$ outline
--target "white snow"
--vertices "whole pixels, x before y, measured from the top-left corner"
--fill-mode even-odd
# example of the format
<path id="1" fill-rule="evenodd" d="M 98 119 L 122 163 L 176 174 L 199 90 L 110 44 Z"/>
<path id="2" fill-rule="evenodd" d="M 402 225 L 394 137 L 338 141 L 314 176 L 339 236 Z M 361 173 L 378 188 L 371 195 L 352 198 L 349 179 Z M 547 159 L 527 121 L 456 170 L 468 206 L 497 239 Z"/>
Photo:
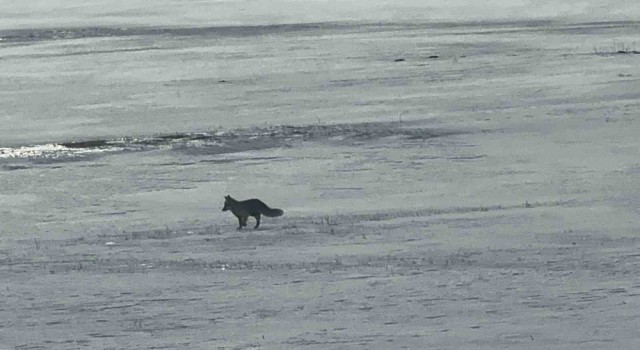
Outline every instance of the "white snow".
<path id="1" fill-rule="evenodd" d="M 438 22 L 459 21 L 507 21 L 527 19 L 563 19 L 575 21 L 630 20 L 640 18 L 640 6 L 636 0 L 567 0 L 562 2 L 542 0 L 494 0 L 490 1 L 458 0 L 451 1 L 427 0 L 398 0 L 394 1 L 378 0 L 363 1 L 349 0 L 336 1 L 328 0 L 268 0 L 190 1 L 156 0 L 152 6 L 145 0 L 108 1 L 100 0 L 71 0 L 21 1 L 1 0 L 0 29 L 43 27 L 110 25 L 127 26 L 152 26 L 157 25 L 190 26 L 246 25 L 338 21 L 434 21 Z"/>
<path id="2" fill-rule="evenodd" d="M 640 42 L 636 23 L 565 27 L 556 22 L 543 29 L 514 25 L 509 31 L 490 24 L 440 29 L 405 26 L 379 31 L 335 31 L 219 39 L 196 37 L 178 41 L 170 37 L 86 40 L 87 55 L 65 55 L 65 40 L 56 41 L 41 58 L 37 42 L 25 52 L 19 47 L 1 47 L 0 92 L 3 152 L 10 155 L 66 151 L 52 142 L 97 137 L 108 140 L 129 136 L 141 140 L 158 132 L 209 132 L 218 136 L 250 134 L 251 127 L 297 123 L 311 130 L 330 123 L 375 122 L 350 133 L 313 138 L 293 137 L 268 144 L 261 134 L 226 153 L 198 142 L 188 147 L 149 147 L 143 151 L 103 154 L 83 160 L 57 162 L 0 157 L 0 278 L 0 348 L 253 348 L 632 349 L 640 342 L 640 261 L 639 257 L 640 175 L 640 67 L 638 55 L 595 52 L 594 48 L 611 48 L 615 42 Z M 338 14 L 346 6 L 361 19 L 405 17 L 410 6 L 434 6 L 433 17 L 447 18 L 468 4 L 461 18 L 559 15 L 564 18 L 610 15 L 623 18 L 637 11 L 635 2 L 551 1 L 488 2 L 485 7 L 473 2 L 398 2 L 395 11 L 367 13 L 363 2 L 312 2 L 307 9 L 286 1 L 293 13 L 280 12 L 286 2 L 160 2 L 152 9 L 138 1 L 114 2 L 107 8 L 95 2 L 35 1 L 32 8 L 18 2 L 2 2 L 2 26 L 120 23 L 203 24 L 205 19 L 226 14 L 210 10 L 216 6 L 232 9 L 228 22 L 288 21 L 308 10 L 316 18 L 345 19 Z M 242 199 L 256 197 L 286 212 L 281 218 L 263 217 L 260 229 L 236 231 L 237 219 L 221 209 L 226 194 Z M 124 48 L 158 44 L 163 51 L 90 53 L 93 48 Z M 241 55 L 219 58 L 219 47 Z M 78 109 L 72 106 L 108 106 L 114 108 Z M 383 8 L 387 2 L 375 1 L 368 6 Z"/>

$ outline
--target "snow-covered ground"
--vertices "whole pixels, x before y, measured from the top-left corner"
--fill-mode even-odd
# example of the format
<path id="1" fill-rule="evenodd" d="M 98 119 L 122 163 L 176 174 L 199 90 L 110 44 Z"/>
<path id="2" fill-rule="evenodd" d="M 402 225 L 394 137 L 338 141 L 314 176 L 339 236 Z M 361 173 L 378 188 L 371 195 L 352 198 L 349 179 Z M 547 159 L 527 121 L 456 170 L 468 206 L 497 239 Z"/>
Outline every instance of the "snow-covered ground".
<path id="1" fill-rule="evenodd" d="M 0 152 L 0 279 L 0 348 L 76 349 L 229 348 L 312 348 L 569 349 L 634 348 L 638 342 L 639 298 L 640 141 L 640 73 L 637 22 L 597 24 L 533 23 L 449 25 L 437 26 L 420 22 L 380 26 L 336 25 L 273 32 L 268 35 L 159 34 L 50 40 L 7 44 L 0 49 L 0 100 L 3 106 Z M 236 218 L 220 210 L 226 193 L 238 198 L 257 197 L 286 212 L 282 218 L 264 218 L 259 230 L 236 231 Z M 67 13 L 98 10 L 90 4 Z"/>
<path id="2" fill-rule="evenodd" d="M 41 0 L 23 1 L 1 0 L 0 5 L 0 29 L 71 26 L 120 25 L 134 25 L 153 26 L 158 25 L 187 26 L 242 25 L 319 22 L 352 20 L 369 22 L 382 21 L 433 21 L 440 22 L 551 19 L 578 21 L 634 20 L 640 17 L 640 4 L 634 0 L 566 0 L 561 2 L 545 0 L 493 0 L 481 2 L 470 0 L 397 0 L 393 1 L 381 0 L 358 1 L 353 0 L 156 0 L 151 4 L 145 0 Z"/>

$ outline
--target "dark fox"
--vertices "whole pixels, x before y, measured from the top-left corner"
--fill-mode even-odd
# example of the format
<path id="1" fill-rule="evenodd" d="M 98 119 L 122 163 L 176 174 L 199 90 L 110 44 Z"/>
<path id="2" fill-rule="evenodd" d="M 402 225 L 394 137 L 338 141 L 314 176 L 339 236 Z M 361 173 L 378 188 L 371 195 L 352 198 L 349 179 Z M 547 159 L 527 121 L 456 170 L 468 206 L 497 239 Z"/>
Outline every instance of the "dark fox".
<path id="1" fill-rule="evenodd" d="M 242 229 L 242 227 L 247 226 L 247 220 L 249 216 L 253 216 L 257 220 L 254 229 L 258 228 L 260 224 L 261 215 L 264 215 L 268 217 L 275 217 L 282 216 L 284 212 L 280 209 L 268 207 L 266 204 L 258 199 L 250 199 L 242 201 L 238 201 L 228 195 L 225 198 L 224 206 L 222 211 L 230 210 L 239 220 L 239 225 L 238 230 Z"/>

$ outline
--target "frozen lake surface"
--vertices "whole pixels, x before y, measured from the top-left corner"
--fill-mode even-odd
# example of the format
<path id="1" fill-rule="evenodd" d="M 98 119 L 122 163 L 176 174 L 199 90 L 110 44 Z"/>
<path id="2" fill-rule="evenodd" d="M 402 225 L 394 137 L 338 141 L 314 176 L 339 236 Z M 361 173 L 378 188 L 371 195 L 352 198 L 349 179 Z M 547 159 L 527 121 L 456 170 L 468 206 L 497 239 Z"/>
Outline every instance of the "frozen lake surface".
<path id="1" fill-rule="evenodd" d="M 433 348 L 513 349 L 633 348 L 638 342 L 639 299 L 640 131 L 640 23 L 629 21 L 563 21 L 541 18 L 500 22 L 432 23 L 424 20 L 373 22 L 365 18 L 280 26 L 255 17 L 254 23 L 203 24 L 193 17 L 172 23 L 126 10 L 136 22 L 126 27 L 122 16 L 99 16 L 98 26 L 77 22 L 97 9 L 89 2 L 81 9 L 60 9 L 66 22 L 52 23 L 37 11 L 24 21 L 21 6 L 11 5 L 12 21 L 0 30 L 0 211 L 0 279 L 0 347 L 27 349 L 279 348 Z M 226 194 L 242 199 L 256 197 L 286 212 L 281 218 L 264 218 L 259 230 L 236 231 L 236 218 L 221 209 Z"/>

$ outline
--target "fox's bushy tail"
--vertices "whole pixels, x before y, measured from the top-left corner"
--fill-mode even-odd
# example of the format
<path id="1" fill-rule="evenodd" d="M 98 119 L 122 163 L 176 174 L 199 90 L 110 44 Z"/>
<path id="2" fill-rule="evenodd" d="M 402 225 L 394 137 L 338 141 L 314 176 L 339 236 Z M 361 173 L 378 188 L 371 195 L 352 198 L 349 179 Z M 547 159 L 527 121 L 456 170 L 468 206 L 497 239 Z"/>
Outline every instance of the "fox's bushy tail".
<path id="1" fill-rule="evenodd" d="M 267 207 L 263 209 L 262 214 L 268 217 L 278 217 L 283 215 L 284 214 L 283 210 L 275 208 L 271 208 Z"/>

